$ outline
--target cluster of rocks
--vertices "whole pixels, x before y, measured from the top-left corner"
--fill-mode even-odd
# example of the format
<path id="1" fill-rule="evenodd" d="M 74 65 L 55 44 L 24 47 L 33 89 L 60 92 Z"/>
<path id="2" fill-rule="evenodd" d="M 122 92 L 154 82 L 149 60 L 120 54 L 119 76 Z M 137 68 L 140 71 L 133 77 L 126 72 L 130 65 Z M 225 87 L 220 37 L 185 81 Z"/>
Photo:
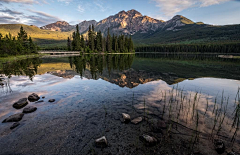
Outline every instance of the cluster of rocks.
<path id="1" fill-rule="evenodd" d="M 23 98 L 18 100 L 18 101 L 13 104 L 13 108 L 18 109 L 23 109 L 21 108 L 25 107 L 21 113 L 18 113 L 10 116 L 2 121 L 2 123 L 11 122 L 16 122 L 9 128 L 12 129 L 13 129 L 20 125 L 19 121 L 21 121 L 24 115 L 24 114 L 31 113 L 37 110 L 37 107 L 33 106 L 24 107 L 30 102 L 36 102 L 34 103 L 44 102 L 43 100 L 39 100 L 40 98 L 37 94 L 33 93 L 32 94 L 27 97 L 29 98 Z M 55 102 L 55 99 L 50 99 L 49 102 Z M 44 96 L 41 98 L 45 98 Z"/>
<path id="2" fill-rule="evenodd" d="M 145 134 L 143 134 L 139 136 L 139 139 L 147 146 L 152 146 L 156 145 L 159 141 L 158 139 L 151 135 Z M 143 118 L 141 117 L 137 117 L 133 119 L 131 119 L 130 115 L 126 113 L 122 113 L 122 117 L 121 121 L 125 123 L 127 123 L 131 122 L 131 123 L 136 125 L 137 124 L 141 123 L 143 120 Z M 107 140 L 105 136 L 104 136 L 102 137 L 101 137 L 95 140 L 96 147 L 101 147 L 101 148 L 109 146 L 108 145 L 108 144 Z M 157 124 L 152 123 L 153 128 L 157 130 L 164 129 L 168 128 L 167 127 L 164 121 L 161 121 L 157 122 Z"/>

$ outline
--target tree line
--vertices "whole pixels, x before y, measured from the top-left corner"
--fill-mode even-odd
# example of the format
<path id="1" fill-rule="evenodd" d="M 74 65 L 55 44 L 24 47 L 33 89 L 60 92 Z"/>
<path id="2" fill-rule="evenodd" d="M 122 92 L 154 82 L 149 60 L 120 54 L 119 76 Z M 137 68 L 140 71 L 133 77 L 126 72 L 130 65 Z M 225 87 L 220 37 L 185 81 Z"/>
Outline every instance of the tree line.
<path id="1" fill-rule="evenodd" d="M 201 53 L 240 53 L 240 43 L 226 43 L 224 44 L 202 44 L 178 45 L 161 45 L 143 46 L 139 46 L 135 48 L 135 51 L 140 52 L 178 52 Z"/>
<path id="2" fill-rule="evenodd" d="M 20 31 L 16 37 L 11 35 L 10 33 L 3 36 L 0 32 L 0 56 L 16 55 L 20 55 L 37 53 L 38 48 L 36 44 L 33 41 L 31 37 L 27 35 L 27 33 L 23 28 L 21 25 Z"/>
<path id="3" fill-rule="evenodd" d="M 87 39 L 84 39 L 84 38 L 83 34 L 80 34 L 78 24 L 76 27 L 76 31 L 73 32 L 72 37 L 68 37 L 67 44 L 68 50 L 71 51 L 81 51 L 87 53 L 103 53 L 101 52 L 110 53 L 130 53 L 134 52 L 134 47 L 133 42 L 131 36 L 120 35 L 118 36 L 113 34 L 111 36 L 110 32 L 108 27 L 108 32 L 106 37 L 103 36 L 100 30 L 97 33 L 94 28 L 94 25 L 90 26 L 89 25 L 89 29 L 87 33 Z"/>

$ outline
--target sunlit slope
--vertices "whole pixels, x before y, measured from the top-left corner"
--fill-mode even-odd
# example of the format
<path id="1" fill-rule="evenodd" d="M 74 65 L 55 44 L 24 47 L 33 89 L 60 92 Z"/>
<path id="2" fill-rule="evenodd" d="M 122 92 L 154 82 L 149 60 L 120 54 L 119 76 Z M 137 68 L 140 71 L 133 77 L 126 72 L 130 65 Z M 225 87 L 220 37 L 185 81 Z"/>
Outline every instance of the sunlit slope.
<path id="1" fill-rule="evenodd" d="M 4 35 L 10 33 L 14 36 L 18 36 L 17 35 L 21 26 L 23 26 L 24 30 L 32 37 L 34 41 L 36 41 L 39 46 L 50 46 L 54 44 L 57 45 L 66 45 L 67 36 L 68 38 L 72 32 L 71 31 L 67 32 L 54 31 L 46 30 L 39 29 L 39 28 L 35 26 L 31 26 L 20 24 L 0 24 L 0 33 Z"/>

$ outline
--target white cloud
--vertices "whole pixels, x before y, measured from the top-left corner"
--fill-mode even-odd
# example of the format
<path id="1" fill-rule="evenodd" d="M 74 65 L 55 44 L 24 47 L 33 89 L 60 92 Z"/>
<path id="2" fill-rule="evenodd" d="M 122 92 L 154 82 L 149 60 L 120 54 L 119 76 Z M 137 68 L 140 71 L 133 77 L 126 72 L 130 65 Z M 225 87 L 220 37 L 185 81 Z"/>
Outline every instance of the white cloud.
<path id="1" fill-rule="evenodd" d="M 177 13 L 189 8 L 196 7 L 205 7 L 218 4 L 229 1 L 231 0 L 150 0 L 156 2 L 156 6 L 159 7 L 165 16 L 170 17 L 174 16 Z"/>
<path id="2" fill-rule="evenodd" d="M 58 2 L 63 2 L 67 5 L 71 2 L 73 1 L 71 0 L 58 0 Z"/>
<path id="3" fill-rule="evenodd" d="M 103 1 L 97 0 L 94 1 L 94 2 L 94 3 L 100 10 L 102 12 L 106 11 L 108 9 L 104 6 Z"/>
<path id="4" fill-rule="evenodd" d="M 78 11 L 82 13 L 85 11 L 84 7 L 81 6 L 83 5 L 78 5 L 77 10 Z"/>
<path id="5" fill-rule="evenodd" d="M 13 2 L 14 3 L 21 3 L 32 4 L 37 2 L 33 0 L 1 0 L 1 2 L 9 3 Z"/>
<path id="6" fill-rule="evenodd" d="M 0 2 L 5 3 L 16 3 L 31 4 L 42 4 L 40 3 L 49 4 L 45 1 L 47 0 L 0 0 Z"/>

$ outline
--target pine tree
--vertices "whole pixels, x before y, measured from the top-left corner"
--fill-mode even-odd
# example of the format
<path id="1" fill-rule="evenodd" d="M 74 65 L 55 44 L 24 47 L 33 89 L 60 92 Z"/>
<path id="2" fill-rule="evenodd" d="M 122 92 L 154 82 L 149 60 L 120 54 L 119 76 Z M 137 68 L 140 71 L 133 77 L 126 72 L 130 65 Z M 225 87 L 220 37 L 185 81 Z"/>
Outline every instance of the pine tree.
<path id="1" fill-rule="evenodd" d="M 21 25 L 20 30 L 20 32 L 18 34 L 18 40 L 23 41 L 23 42 L 28 40 L 28 37 L 26 32 Z"/>
<path id="2" fill-rule="evenodd" d="M 94 48 L 94 41 L 93 34 L 91 26 L 89 26 L 88 35 L 88 45 L 89 47 L 93 52 Z"/>
<path id="3" fill-rule="evenodd" d="M 105 52 L 106 50 L 106 40 L 104 36 L 102 39 L 102 52 Z"/>
<path id="4" fill-rule="evenodd" d="M 112 52 L 112 44 L 110 32 L 108 27 L 108 31 L 106 45 L 107 43 L 106 47 L 106 51 L 110 52 L 108 53 Z"/>
<path id="5" fill-rule="evenodd" d="M 83 35 L 81 35 L 80 39 L 80 43 L 81 47 L 85 49 L 85 43 Z"/>
<path id="6" fill-rule="evenodd" d="M 132 37 L 130 35 L 129 42 L 129 52 L 133 52 L 134 48 L 134 43 L 133 45 Z"/>
<path id="7" fill-rule="evenodd" d="M 77 24 L 76 28 L 76 32 L 75 41 L 75 50 L 80 51 L 81 50 L 80 39 L 79 27 Z"/>
<path id="8" fill-rule="evenodd" d="M 76 34 L 77 33 L 73 32 L 72 37 L 73 38 L 72 43 L 72 50 L 75 51 L 76 49 L 76 38 L 75 40 L 76 36 Z"/>
<path id="9" fill-rule="evenodd" d="M 68 51 L 71 51 L 71 39 L 68 37 L 67 43 Z"/>
<path id="10" fill-rule="evenodd" d="M 96 38 L 96 50 L 99 52 L 103 51 L 102 50 L 102 36 L 101 31 L 98 31 Z"/>

